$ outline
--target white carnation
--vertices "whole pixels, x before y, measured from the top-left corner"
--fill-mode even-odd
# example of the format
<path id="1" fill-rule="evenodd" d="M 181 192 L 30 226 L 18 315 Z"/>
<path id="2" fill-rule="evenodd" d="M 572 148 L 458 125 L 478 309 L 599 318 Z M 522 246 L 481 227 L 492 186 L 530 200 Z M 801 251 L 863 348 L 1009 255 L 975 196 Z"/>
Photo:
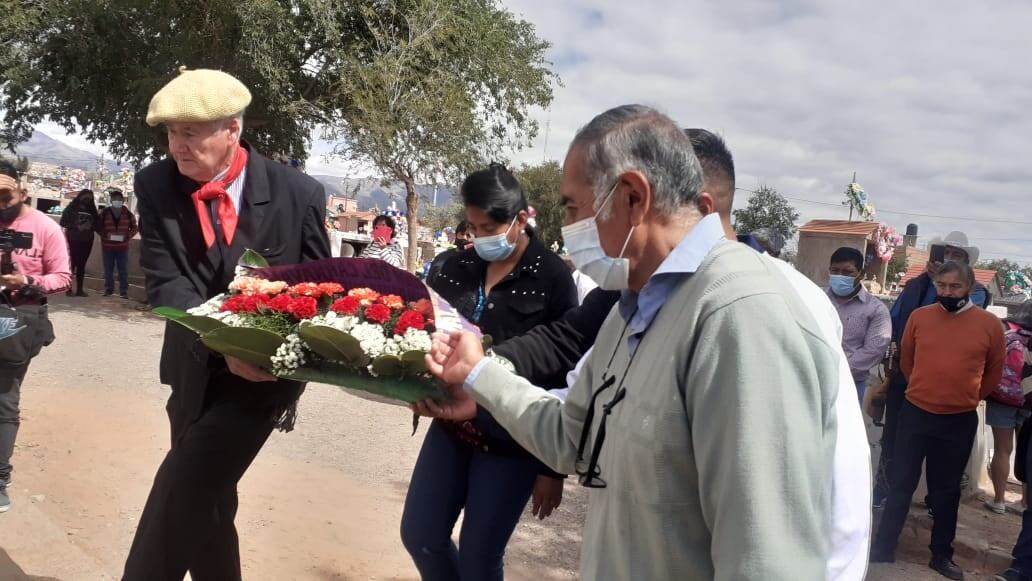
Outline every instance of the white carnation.
<path id="1" fill-rule="evenodd" d="M 350 330 L 350 334 L 359 342 L 364 353 L 370 357 L 375 358 L 383 354 L 387 344 L 387 338 L 382 327 L 368 323 L 361 323 L 356 325 Z"/>

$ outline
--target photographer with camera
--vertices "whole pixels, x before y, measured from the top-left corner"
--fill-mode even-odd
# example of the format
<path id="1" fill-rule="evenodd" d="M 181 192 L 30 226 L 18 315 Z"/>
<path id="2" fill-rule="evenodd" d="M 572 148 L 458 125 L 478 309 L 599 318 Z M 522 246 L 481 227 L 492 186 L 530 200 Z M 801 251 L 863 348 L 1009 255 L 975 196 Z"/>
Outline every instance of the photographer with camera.
<path id="1" fill-rule="evenodd" d="M 0 344 L 0 513 L 11 508 L 7 491 L 11 478 L 12 467 L 10 462 L 19 425 L 19 404 L 21 384 L 31 359 L 54 340 L 53 329 L 48 319 L 46 294 L 66 290 L 71 278 L 67 245 L 59 225 L 47 215 L 32 208 L 25 203 L 26 193 L 20 186 L 18 172 L 10 163 L 0 160 L 0 319 L 7 319 L 24 330 L 2 340 Z"/>

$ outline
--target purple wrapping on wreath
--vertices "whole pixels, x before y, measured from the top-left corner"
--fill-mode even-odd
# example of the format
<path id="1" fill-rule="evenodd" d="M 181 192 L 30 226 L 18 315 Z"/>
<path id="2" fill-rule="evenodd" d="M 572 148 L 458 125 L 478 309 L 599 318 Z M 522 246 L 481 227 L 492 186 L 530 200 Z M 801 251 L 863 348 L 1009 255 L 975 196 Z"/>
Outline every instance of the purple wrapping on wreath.
<path id="1" fill-rule="evenodd" d="M 334 282 L 343 285 L 346 289 L 369 288 L 379 293 L 397 295 L 407 302 L 430 300 L 435 308 L 435 328 L 446 332 L 461 330 L 473 332 L 477 337 L 483 336 L 478 328 L 459 314 L 457 310 L 413 274 L 377 259 L 351 258 L 331 258 L 294 265 L 253 269 L 252 275 L 268 280 L 285 282 L 289 284 Z"/>

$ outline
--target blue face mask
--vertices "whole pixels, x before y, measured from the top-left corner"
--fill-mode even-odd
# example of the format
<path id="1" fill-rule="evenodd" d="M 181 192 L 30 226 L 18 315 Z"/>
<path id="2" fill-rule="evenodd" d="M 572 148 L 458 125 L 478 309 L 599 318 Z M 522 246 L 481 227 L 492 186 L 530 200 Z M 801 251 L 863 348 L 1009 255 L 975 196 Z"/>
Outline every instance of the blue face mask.
<path id="1" fill-rule="evenodd" d="M 829 285 L 833 294 L 840 297 L 845 297 L 849 296 L 855 291 L 857 284 L 856 278 L 843 275 L 830 275 L 830 281 Z"/>
<path id="2" fill-rule="evenodd" d="M 502 261 L 510 257 L 517 246 L 508 240 L 508 236 L 518 217 L 513 218 L 513 221 L 505 233 L 492 236 L 482 237 L 475 237 L 473 240 L 473 245 L 476 252 L 483 260 L 490 262 Z"/>

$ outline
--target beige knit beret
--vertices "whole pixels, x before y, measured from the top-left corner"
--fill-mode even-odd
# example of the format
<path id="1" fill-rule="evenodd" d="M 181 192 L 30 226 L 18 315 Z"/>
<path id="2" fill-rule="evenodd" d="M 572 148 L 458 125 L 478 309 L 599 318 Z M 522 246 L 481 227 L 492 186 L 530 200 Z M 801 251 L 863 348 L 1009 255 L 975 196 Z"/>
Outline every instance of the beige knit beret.
<path id="1" fill-rule="evenodd" d="M 249 91 L 239 80 L 222 71 L 206 69 L 188 70 L 184 67 L 179 67 L 180 74 L 155 94 L 150 103 L 146 120 L 147 124 L 153 127 L 163 123 L 174 122 L 209 122 L 229 118 L 244 111 L 251 101 L 252 97 Z"/>

